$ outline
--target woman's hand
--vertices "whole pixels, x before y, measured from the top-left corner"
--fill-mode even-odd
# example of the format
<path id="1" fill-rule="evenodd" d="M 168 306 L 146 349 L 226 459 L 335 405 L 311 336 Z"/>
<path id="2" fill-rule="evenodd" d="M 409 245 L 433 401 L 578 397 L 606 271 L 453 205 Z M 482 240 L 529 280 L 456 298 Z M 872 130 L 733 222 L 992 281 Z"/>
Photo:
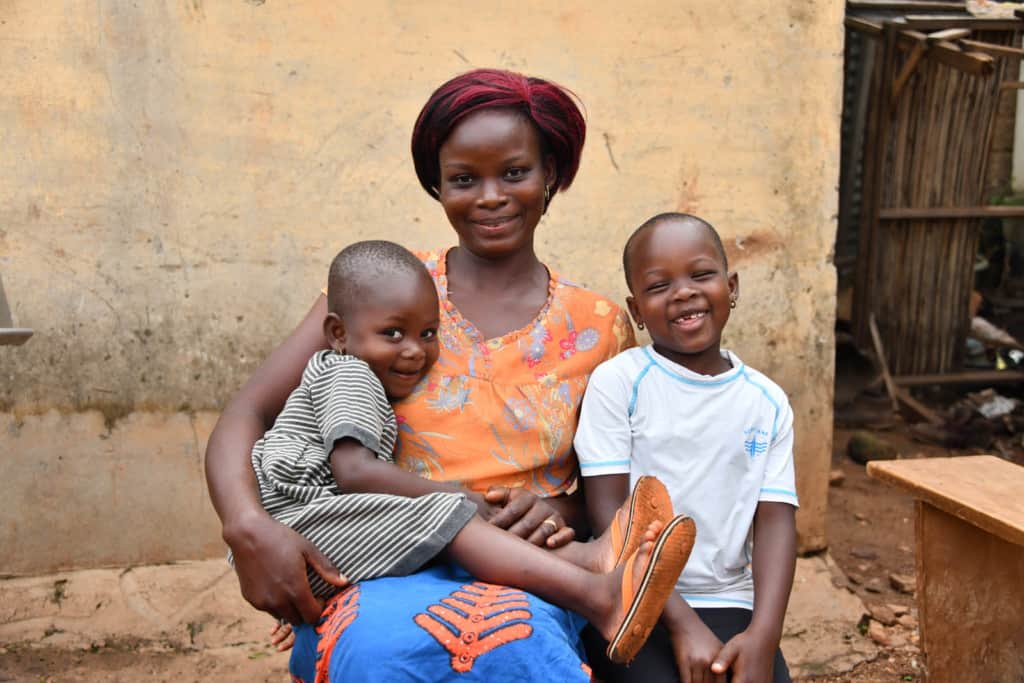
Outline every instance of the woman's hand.
<path id="1" fill-rule="evenodd" d="M 536 545 L 553 549 L 564 546 L 574 539 L 575 532 L 556 508 L 544 499 L 538 497 L 522 488 L 497 486 L 490 488 L 484 495 L 484 501 L 497 510 L 484 518 L 492 524 L 508 531 Z"/>
<path id="2" fill-rule="evenodd" d="M 291 623 L 316 623 L 321 616 L 322 605 L 312 594 L 306 574 L 307 565 L 311 566 L 325 581 L 342 589 L 348 582 L 325 556 L 300 534 L 264 514 L 255 516 L 239 528 L 225 532 L 225 539 L 231 547 L 243 597 L 256 608 Z"/>

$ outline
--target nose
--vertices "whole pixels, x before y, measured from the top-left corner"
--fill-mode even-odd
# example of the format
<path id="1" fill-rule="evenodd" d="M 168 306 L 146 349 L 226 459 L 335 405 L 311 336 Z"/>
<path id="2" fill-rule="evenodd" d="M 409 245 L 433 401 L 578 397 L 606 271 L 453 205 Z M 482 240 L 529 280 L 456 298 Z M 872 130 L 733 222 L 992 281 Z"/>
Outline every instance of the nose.
<path id="1" fill-rule="evenodd" d="M 401 351 L 402 358 L 408 360 L 417 360 L 425 356 L 426 354 L 423 344 L 420 340 L 411 340 L 404 345 Z"/>
<path id="2" fill-rule="evenodd" d="M 492 208 L 499 207 L 508 201 L 502 184 L 499 179 L 492 178 L 482 180 L 480 187 L 480 193 L 477 200 L 477 205 L 486 208 Z"/>
<path id="3" fill-rule="evenodd" d="M 679 283 L 674 289 L 673 294 L 673 298 L 679 300 L 687 300 L 697 294 L 697 291 L 690 280 L 687 279 Z"/>

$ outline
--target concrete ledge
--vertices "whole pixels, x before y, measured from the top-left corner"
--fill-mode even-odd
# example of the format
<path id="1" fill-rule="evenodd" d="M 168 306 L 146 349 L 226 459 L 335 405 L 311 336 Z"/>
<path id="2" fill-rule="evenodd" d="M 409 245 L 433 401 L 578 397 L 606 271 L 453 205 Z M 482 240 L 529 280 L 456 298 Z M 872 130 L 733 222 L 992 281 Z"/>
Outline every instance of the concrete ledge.
<path id="1" fill-rule="evenodd" d="M 67 414 L 53 411 L 24 417 L 0 412 L 0 439 L 3 445 L 5 477 L 0 478 L 0 497 L 8 513 L 0 527 L 0 575 L 28 575 L 70 569 L 149 564 L 179 560 L 223 557 L 226 549 L 220 538 L 220 527 L 207 495 L 203 472 L 205 444 L 216 419 L 216 413 L 134 413 L 115 420 L 95 411 Z"/>

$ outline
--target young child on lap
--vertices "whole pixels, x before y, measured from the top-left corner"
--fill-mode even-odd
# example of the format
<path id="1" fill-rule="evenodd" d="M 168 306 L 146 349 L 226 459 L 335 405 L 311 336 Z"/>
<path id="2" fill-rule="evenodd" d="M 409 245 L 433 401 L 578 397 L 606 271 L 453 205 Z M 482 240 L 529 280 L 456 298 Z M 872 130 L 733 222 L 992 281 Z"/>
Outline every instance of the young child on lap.
<path id="1" fill-rule="evenodd" d="M 436 289 L 424 265 L 406 249 L 390 242 L 372 241 L 350 245 L 335 258 L 330 269 L 324 330 L 331 349 L 314 354 L 272 429 L 253 447 L 252 460 L 264 506 L 274 518 L 306 536 L 344 575 L 327 581 L 311 568 L 307 571 L 314 595 L 324 600 L 346 582 L 408 574 L 437 556 L 459 564 L 480 580 L 521 588 L 581 614 L 609 640 L 608 655 L 614 661 L 630 661 L 654 625 L 692 548 L 695 526 L 686 516 L 653 521 L 631 512 L 638 504 L 659 495 L 660 485 L 649 479 L 640 482 L 614 531 L 589 545 L 573 544 L 554 551 L 542 549 L 484 521 L 462 489 L 426 480 L 392 465 L 398 426 L 390 402 L 408 396 L 438 358 L 439 305 Z M 275 643 L 285 639 L 287 630 L 273 634 Z"/>
<path id="2" fill-rule="evenodd" d="M 789 681 L 788 671 L 778 648 L 795 565 L 795 509 L 798 504 L 794 485 L 792 413 L 785 393 L 772 381 L 720 347 L 720 338 L 739 293 L 737 274 L 730 272 L 718 232 L 704 220 L 684 214 L 662 214 L 647 221 L 628 239 L 623 256 L 629 310 L 639 328 L 648 330 L 653 345 L 626 351 L 596 368 L 589 382 L 574 443 L 580 463 L 593 529 L 603 529 L 628 491 L 628 483 L 648 474 L 658 477 L 668 488 L 674 509 L 692 516 L 700 530 L 691 558 L 678 581 L 660 627 L 642 649 L 630 669 L 595 662 L 594 675 L 606 681 L 722 680 L 727 669 L 733 681 Z"/>

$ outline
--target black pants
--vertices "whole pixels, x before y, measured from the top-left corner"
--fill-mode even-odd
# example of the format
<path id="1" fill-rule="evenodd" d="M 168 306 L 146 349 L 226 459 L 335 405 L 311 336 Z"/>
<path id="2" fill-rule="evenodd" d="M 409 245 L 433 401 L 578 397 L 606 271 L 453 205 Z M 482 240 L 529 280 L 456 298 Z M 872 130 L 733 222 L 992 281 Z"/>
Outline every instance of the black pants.
<path id="1" fill-rule="evenodd" d="M 606 683 L 626 683 L 630 682 L 645 683 L 676 683 L 680 680 L 668 631 L 658 623 L 648 640 L 628 667 L 610 662 L 605 655 L 607 643 L 594 628 L 588 625 L 583 631 L 582 636 L 588 659 L 595 678 Z M 699 608 L 694 611 L 723 644 L 747 628 L 752 618 L 752 611 L 740 608 Z M 792 683 L 781 650 L 777 650 L 775 655 L 773 683 Z M 729 673 L 726 680 L 732 680 Z"/>

